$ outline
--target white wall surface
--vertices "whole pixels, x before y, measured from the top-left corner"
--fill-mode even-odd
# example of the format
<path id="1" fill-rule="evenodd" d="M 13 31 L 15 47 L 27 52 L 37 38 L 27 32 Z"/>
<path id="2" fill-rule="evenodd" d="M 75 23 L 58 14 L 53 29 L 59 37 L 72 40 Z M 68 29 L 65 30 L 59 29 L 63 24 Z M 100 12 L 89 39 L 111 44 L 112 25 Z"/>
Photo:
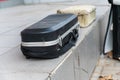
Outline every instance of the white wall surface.
<path id="1" fill-rule="evenodd" d="M 80 3 L 85 4 L 108 4 L 108 0 L 76 0 Z"/>
<path id="2" fill-rule="evenodd" d="M 13 6 L 20 5 L 24 3 L 24 1 L 22 0 L 6 0 L 8 1 L 0 2 L 0 8 Z"/>
<path id="3" fill-rule="evenodd" d="M 77 1 L 75 0 L 40 0 L 40 2 L 59 2 L 70 1 Z"/>
<path id="4" fill-rule="evenodd" d="M 59 2 L 64 3 L 62 2 L 67 3 L 72 3 L 73 2 L 77 4 L 89 4 L 102 5 L 108 5 L 108 0 L 24 0 L 24 3 L 27 4 L 31 4 L 44 3 L 48 3 Z"/>
<path id="5" fill-rule="evenodd" d="M 24 3 L 27 4 L 33 4 L 42 3 L 55 2 L 63 2 L 72 1 L 76 1 L 74 0 L 24 0 Z"/>

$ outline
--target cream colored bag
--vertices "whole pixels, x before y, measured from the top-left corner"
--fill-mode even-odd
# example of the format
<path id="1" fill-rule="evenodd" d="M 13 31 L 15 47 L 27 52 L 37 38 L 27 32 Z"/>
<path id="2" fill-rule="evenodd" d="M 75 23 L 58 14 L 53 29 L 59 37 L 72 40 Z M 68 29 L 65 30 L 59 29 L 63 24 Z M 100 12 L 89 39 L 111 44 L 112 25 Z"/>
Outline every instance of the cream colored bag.
<path id="1" fill-rule="evenodd" d="M 83 28 L 88 26 L 95 20 L 96 16 L 96 10 L 95 6 L 89 5 L 83 5 L 79 6 L 74 6 L 64 9 L 57 10 L 57 13 L 62 14 L 72 13 L 78 15 L 78 19 L 81 27 L 83 27 Z"/>

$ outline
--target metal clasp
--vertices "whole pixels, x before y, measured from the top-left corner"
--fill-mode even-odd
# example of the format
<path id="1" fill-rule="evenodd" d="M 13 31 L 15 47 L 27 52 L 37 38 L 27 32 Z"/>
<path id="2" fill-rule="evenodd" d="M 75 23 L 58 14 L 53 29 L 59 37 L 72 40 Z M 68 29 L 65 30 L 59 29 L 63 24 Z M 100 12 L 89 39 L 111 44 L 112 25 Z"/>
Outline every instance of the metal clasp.
<path id="1" fill-rule="evenodd" d="M 63 43 L 62 45 L 62 38 L 63 37 L 59 36 L 59 43 L 58 43 L 62 48 Z"/>

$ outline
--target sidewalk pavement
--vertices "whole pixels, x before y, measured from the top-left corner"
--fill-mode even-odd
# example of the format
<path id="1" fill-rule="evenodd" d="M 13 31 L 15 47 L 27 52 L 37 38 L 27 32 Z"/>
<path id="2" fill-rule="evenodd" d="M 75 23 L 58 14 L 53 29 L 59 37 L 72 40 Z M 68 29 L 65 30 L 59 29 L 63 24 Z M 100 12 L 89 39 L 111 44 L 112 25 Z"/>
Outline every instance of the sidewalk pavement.
<path id="1" fill-rule="evenodd" d="M 98 80 L 99 76 L 110 76 L 110 74 L 113 78 L 113 80 L 120 80 L 120 62 L 119 61 L 108 58 L 107 57 L 102 55 L 98 63 L 98 65 L 97 65 L 95 70 L 92 76 L 91 80 Z"/>

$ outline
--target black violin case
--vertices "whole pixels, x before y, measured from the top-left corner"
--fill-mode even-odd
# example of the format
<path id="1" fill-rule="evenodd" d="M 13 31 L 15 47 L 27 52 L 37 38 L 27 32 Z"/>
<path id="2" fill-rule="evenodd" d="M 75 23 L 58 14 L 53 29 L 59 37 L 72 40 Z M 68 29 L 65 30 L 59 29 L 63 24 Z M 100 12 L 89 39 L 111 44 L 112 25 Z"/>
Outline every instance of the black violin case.
<path id="1" fill-rule="evenodd" d="M 79 35 L 79 26 L 77 16 L 72 14 L 52 14 L 54 15 L 50 15 L 46 17 L 38 22 L 32 25 L 26 29 L 21 32 L 22 41 L 21 48 L 21 49 L 23 53 L 26 57 L 27 58 L 34 58 L 49 59 L 56 58 L 65 53 L 74 46 L 76 42 Z"/>

